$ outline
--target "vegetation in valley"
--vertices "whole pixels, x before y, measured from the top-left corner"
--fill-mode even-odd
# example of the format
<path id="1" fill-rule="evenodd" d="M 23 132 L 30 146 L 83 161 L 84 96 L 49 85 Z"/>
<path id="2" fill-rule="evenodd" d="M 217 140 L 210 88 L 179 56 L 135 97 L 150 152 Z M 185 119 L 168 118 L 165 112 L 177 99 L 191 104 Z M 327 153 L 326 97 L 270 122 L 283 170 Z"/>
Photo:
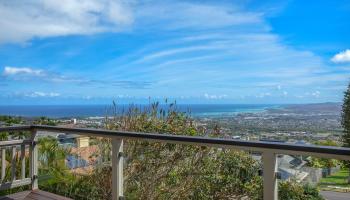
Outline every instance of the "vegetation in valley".
<path id="1" fill-rule="evenodd" d="M 33 124 L 42 125 L 56 126 L 57 125 L 56 121 L 53 120 L 47 117 L 40 117 L 36 119 L 33 121 Z"/>
<path id="2" fill-rule="evenodd" d="M 23 122 L 22 118 L 21 117 L 5 116 L 0 116 L 0 122 L 5 125 L 8 126 L 10 126 L 16 124 L 22 124 Z"/>
<path id="3" fill-rule="evenodd" d="M 0 116 L 0 126 L 9 126 L 16 125 L 24 123 L 23 122 L 22 118 L 18 117 L 6 116 Z M 6 132 L 0 132 L 0 141 L 3 141 L 8 140 L 8 139 L 12 133 Z M 23 132 L 18 132 L 14 133 L 13 137 L 16 138 L 20 139 L 24 138 L 26 134 Z"/>

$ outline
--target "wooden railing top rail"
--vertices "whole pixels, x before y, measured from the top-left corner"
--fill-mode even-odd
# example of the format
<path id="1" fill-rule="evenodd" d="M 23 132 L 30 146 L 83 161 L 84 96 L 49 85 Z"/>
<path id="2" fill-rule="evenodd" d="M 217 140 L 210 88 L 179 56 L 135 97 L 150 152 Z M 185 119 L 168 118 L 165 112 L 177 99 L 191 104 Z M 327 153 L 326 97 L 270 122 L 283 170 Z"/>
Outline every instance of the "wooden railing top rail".
<path id="1" fill-rule="evenodd" d="M 9 140 L 7 141 L 0 141 L 0 147 L 12 146 L 17 145 L 23 145 L 30 144 L 33 142 L 30 140 Z"/>
<path id="2" fill-rule="evenodd" d="M 17 131 L 27 131 L 31 130 L 31 127 L 33 126 L 27 125 L 19 125 L 17 126 L 12 126 L 0 127 L 0 132 L 4 132 Z"/>

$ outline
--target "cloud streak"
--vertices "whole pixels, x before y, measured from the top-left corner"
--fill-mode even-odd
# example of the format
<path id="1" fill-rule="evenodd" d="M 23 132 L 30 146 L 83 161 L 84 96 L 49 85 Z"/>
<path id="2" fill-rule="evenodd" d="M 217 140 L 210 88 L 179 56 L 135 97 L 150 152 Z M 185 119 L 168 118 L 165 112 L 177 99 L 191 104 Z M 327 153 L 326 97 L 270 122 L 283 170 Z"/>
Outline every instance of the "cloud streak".
<path id="1" fill-rule="evenodd" d="M 31 80 L 38 80 L 48 82 L 80 82 L 84 81 L 80 79 L 76 79 L 62 75 L 52 72 L 46 71 L 42 69 L 38 69 L 30 67 L 19 67 L 5 66 L 2 73 L 3 77 L 4 77 L 9 80 L 15 80 L 19 81 L 24 80 L 22 81 Z"/>
<path id="2" fill-rule="evenodd" d="M 37 91 L 35 92 L 34 92 L 23 94 L 24 97 L 29 97 L 33 98 L 42 97 L 49 97 L 47 98 L 58 97 L 62 95 L 59 93 L 51 92 L 45 93 L 47 92 L 41 92 Z"/>
<path id="3" fill-rule="evenodd" d="M 242 12 L 236 5 L 221 5 L 206 3 L 200 3 L 181 1 L 164 1 L 159 2 L 149 1 L 149 3 L 144 4 L 135 11 L 135 17 L 139 22 L 141 24 L 146 27 L 157 27 L 161 26 L 168 30 L 181 29 L 197 29 L 220 28 L 235 25 L 235 26 L 240 25 L 261 23 L 263 13 L 251 12 Z"/>
<path id="4" fill-rule="evenodd" d="M 110 87 L 130 89 L 146 89 L 151 87 L 153 83 L 148 81 L 119 80 L 105 80 L 89 79 L 85 78 L 85 79 L 77 77 L 71 77 L 52 72 L 47 71 L 40 69 L 36 69 L 28 67 L 13 67 L 5 66 L 2 74 L 7 80 L 20 81 L 25 81 L 29 80 L 38 81 L 43 81 L 49 83 L 72 84 L 85 87 L 95 86 L 98 87 Z M 38 92 L 37 96 L 40 96 Z"/>
<path id="5" fill-rule="evenodd" d="M 4 68 L 3 75 L 6 76 L 16 76 L 21 75 L 38 76 L 42 76 L 44 75 L 42 70 L 36 70 L 31 68 L 25 67 L 13 67 L 7 66 Z"/>

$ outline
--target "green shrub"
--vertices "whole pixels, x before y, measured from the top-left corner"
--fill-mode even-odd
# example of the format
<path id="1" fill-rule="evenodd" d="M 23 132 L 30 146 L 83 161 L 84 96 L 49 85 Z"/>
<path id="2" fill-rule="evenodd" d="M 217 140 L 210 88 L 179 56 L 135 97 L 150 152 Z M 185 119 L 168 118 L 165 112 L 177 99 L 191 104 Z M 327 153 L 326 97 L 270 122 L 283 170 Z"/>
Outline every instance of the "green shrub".
<path id="1" fill-rule="evenodd" d="M 190 145 L 167 144 L 163 143 L 129 140 L 125 140 L 124 150 L 125 154 L 124 177 L 124 193 L 127 199 L 217 199 L 236 199 L 247 197 L 254 200 L 262 199 L 262 179 L 258 174 L 261 165 L 246 152 L 217 148 L 213 148 Z M 133 106 L 121 115 L 117 115 L 113 118 L 106 118 L 106 129 L 117 130 L 179 135 L 204 136 L 196 127 L 194 122 L 186 113 L 182 113 L 177 110 L 176 104 L 169 104 L 166 109 L 160 108 L 157 102 L 144 109 Z M 68 175 L 64 177 L 57 176 L 52 182 L 43 186 L 46 190 L 76 199 L 111 199 L 111 166 L 99 166 L 90 176 L 80 176 Z M 281 200 L 316 200 L 321 199 L 316 189 L 310 186 L 305 186 L 292 182 L 281 182 L 279 190 Z M 106 160 L 110 159 L 111 145 L 109 139 L 96 139 L 93 143 L 98 145 L 100 151 L 97 155 L 102 157 Z"/>
<path id="2" fill-rule="evenodd" d="M 285 182 L 280 182 L 279 187 L 279 199 L 288 200 L 323 200 L 323 199 L 316 187 L 314 187 L 308 184 L 304 185 L 291 181 L 283 181 Z"/>

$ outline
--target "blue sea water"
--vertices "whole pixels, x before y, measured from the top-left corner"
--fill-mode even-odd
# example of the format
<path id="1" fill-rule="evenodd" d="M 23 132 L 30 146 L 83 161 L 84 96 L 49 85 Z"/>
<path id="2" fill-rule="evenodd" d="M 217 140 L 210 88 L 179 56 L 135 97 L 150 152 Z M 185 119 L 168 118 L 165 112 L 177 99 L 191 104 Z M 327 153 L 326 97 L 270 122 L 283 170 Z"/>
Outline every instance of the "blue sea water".
<path id="1" fill-rule="evenodd" d="M 44 116 L 52 118 L 59 118 L 82 117 L 100 117 L 107 116 L 112 114 L 112 110 L 110 105 L 12 105 L 6 106 L 0 105 L 0 115 L 22 116 L 25 117 L 35 117 Z M 227 116 L 234 115 L 239 113 L 256 112 L 261 112 L 267 109 L 280 107 L 280 105 L 246 104 L 181 104 L 177 106 L 178 110 L 182 112 L 186 112 L 195 117 L 212 117 Z M 127 109 L 129 105 L 117 105 L 117 113 Z M 140 105 L 139 107 L 142 108 L 146 106 Z M 160 106 L 165 108 L 167 107 L 162 105 Z"/>

